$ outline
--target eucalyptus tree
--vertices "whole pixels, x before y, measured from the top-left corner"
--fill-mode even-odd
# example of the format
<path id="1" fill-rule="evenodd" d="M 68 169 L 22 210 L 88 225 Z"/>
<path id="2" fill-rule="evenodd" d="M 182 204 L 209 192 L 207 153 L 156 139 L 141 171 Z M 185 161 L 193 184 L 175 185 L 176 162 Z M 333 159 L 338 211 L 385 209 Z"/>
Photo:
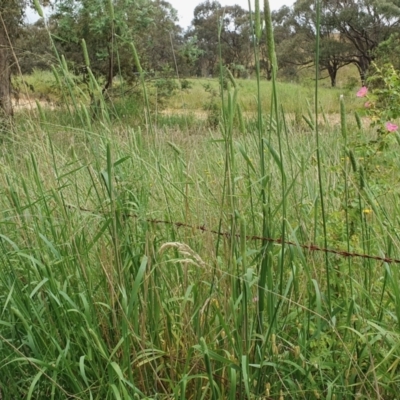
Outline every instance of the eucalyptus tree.
<path id="1" fill-rule="evenodd" d="M 281 66 L 285 67 L 292 66 L 313 66 L 315 62 L 315 41 L 317 30 L 319 30 L 320 38 L 320 58 L 319 63 L 322 70 L 326 70 L 330 78 L 331 86 L 336 86 L 336 79 L 339 69 L 352 62 L 352 46 L 347 41 L 343 40 L 332 20 L 331 15 L 326 13 L 324 7 L 318 27 L 316 21 L 316 4 L 315 0 L 297 0 L 291 8 L 285 6 L 273 15 L 277 32 L 281 31 L 283 37 L 278 43 L 277 50 L 278 56 Z"/>
<path id="2" fill-rule="evenodd" d="M 137 32 L 145 31 L 151 22 L 151 13 L 152 1 L 146 0 L 55 0 L 55 11 L 51 18 L 53 27 L 52 31 L 54 40 L 57 46 L 69 62 L 78 70 L 84 67 L 84 57 L 81 46 L 82 38 L 86 43 L 92 71 L 99 76 L 103 76 L 107 79 L 103 90 L 111 89 L 118 64 L 117 56 L 126 48 L 125 44 L 133 40 Z"/>
<path id="3" fill-rule="evenodd" d="M 18 35 L 14 43 L 14 51 L 19 64 L 12 64 L 12 73 L 30 74 L 35 70 L 50 70 L 52 65 L 56 62 L 56 58 L 54 52 L 48 32 L 48 28 L 43 19 L 40 19 L 32 24 L 26 24 L 20 28 Z"/>
<path id="4" fill-rule="evenodd" d="M 341 38 L 352 46 L 352 51 L 349 57 L 352 63 L 356 65 L 359 71 L 362 84 L 365 84 L 367 73 L 371 63 L 374 59 L 375 55 L 375 51 L 381 43 L 389 39 L 392 34 L 399 31 L 400 25 L 400 0 L 323 0 L 323 9 L 327 20 L 339 33 Z"/>
<path id="5" fill-rule="evenodd" d="M 253 64 L 254 52 L 251 45 L 252 31 L 249 12 L 238 5 L 224 7 L 221 20 L 221 34 L 220 38 L 221 44 L 221 50 L 223 62 L 228 66 L 230 66 L 234 75 L 239 75 L 240 71 L 244 69 L 247 71 Z"/>
<path id="6" fill-rule="evenodd" d="M 395 32 L 386 40 L 380 43 L 375 53 L 376 57 L 375 62 L 378 68 L 386 64 L 391 64 L 396 70 L 400 70 L 400 32 Z"/>
<path id="7" fill-rule="evenodd" d="M 242 70 L 250 67 L 252 60 L 251 36 L 252 37 L 250 18 L 248 11 L 237 5 L 227 6 L 223 7 L 218 1 L 207 0 L 197 5 L 194 11 L 194 16 L 191 27 L 186 35 L 187 39 L 192 40 L 195 38 L 198 50 L 197 69 L 197 73 L 206 76 L 214 73 L 218 65 L 219 53 L 219 48 L 221 51 L 221 57 L 224 64 L 232 68 L 232 72 L 235 74 Z"/>
<path id="8" fill-rule="evenodd" d="M 3 115 L 2 116 L 9 117 L 13 115 L 13 111 L 11 97 L 11 63 L 16 60 L 12 60 L 12 49 L 13 43 L 18 34 L 18 29 L 23 22 L 24 8 L 26 4 L 26 0 L 1 0 L 0 5 L 0 108 Z"/>
<path id="9" fill-rule="evenodd" d="M 95 75 L 105 77 L 104 91 L 112 87 L 114 76 L 118 73 L 128 79 L 134 79 L 137 73 L 132 58 L 130 43 L 134 42 L 137 50 L 141 57 L 142 67 L 146 70 L 163 69 L 167 64 L 172 66 L 174 62 L 174 53 L 178 51 L 178 47 L 182 36 L 178 21 L 177 13 L 170 3 L 164 0 L 56 0 L 55 7 L 55 12 L 52 17 L 54 27 L 52 33 L 57 46 L 77 71 L 84 68 L 84 57 L 81 47 L 81 40 L 85 39 L 92 70 Z"/>
<path id="10" fill-rule="evenodd" d="M 182 29 L 178 24 L 179 20 L 176 11 L 168 1 L 162 0 L 157 0 L 152 2 L 151 15 L 152 22 L 148 25 L 146 32 L 140 32 L 140 39 L 138 45 L 141 50 L 144 66 L 148 69 L 154 71 L 164 71 L 169 69 L 173 69 L 175 62 L 179 63 L 179 66 L 182 67 L 181 53 L 184 46 L 184 39 Z"/>
<path id="11" fill-rule="evenodd" d="M 196 39 L 196 44 L 200 52 L 197 61 L 197 73 L 203 76 L 207 76 L 213 73 L 218 59 L 218 31 L 219 19 L 222 13 L 222 9 L 221 4 L 217 1 L 212 1 L 208 0 L 197 5 L 194 10 L 194 17 L 192 21 L 192 25 L 187 35 L 187 39 Z"/>
<path id="12" fill-rule="evenodd" d="M 398 32 L 400 27 L 400 0 L 321 0 L 321 16 L 319 26 L 316 25 L 316 0 L 297 0 L 291 8 L 283 7 L 276 15 L 276 23 L 285 27 L 286 37 L 278 47 L 278 54 L 281 65 L 313 65 L 315 52 L 314 51 L 316 33 L 318 28 L 320 35 L 320 66 L 329 73 L 332 86 L 336 85 L 336 76 L 339 69 L 350 63 L 357 66 L 362 84 L 365 84 L 367 72 L 375 56 L 375 52 L 379 44 L 387 40 L 393 32 Z"/>

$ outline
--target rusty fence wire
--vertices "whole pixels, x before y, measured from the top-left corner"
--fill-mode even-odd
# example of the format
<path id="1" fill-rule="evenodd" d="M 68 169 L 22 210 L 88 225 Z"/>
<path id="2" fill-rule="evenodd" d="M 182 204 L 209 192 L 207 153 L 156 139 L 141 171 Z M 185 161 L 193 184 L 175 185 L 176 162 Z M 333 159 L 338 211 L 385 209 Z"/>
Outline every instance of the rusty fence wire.
<path id="1" fill-rule="evenodd" d="M 291 241 L 286 240 L 284 241 L 280 238 L 271 238 L 255 235 L 247 235 L 245 240 L 252 241 L 256 241 L 269 242 L 279 244 L 283 244 L 307 250 L 311 252 L 320 252 L 334 254 L 343 257 L 360 258 L 379 261 L 391 264 L 400 264 L 400 259 L 374 255 L 345 251 L 347 250 L 325 248 L 312 243 L 308 244 L 301 244 Z M 186 228 L 225 237 L 231 237 L 230 233 L 207 228 L 205 225 L 191 225 L 186 223 L 170 221 L 158 219 L 146 218 L 145 221 L 149 223 L 174 226 L 178 228 Z M 95 214 L 98 213 L 105 214 L 99 211 L 94 211 L 83 207 L 79 207 L 68 205 L 67 208 Z M 139 219 L 138 215 L 129 213 L 131 214 L 124 214 L 125 217 Z M 234 234 L 235 237 L 240 238 L 240 234 Z"/>

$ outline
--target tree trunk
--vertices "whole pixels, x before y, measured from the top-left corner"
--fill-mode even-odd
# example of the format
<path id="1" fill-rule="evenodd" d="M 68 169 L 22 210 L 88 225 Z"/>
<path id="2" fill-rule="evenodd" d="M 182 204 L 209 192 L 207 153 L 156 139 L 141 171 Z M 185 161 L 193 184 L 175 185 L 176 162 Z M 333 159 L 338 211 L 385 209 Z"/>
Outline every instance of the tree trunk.
<path id="1" fill-rule="evenodd" d="M 271 81 L 272 79 L 272 65 L 269 60 L 266 60 L 266 75 L 267 81 Z"/>
<path id="2" fill-rule="evenodd" d="M 355 62 L 360 74 L 361 84 L 362 86 L 366 86 L 367 82 L 367 75 L 369 67 L 371 63 L 371 60 L 366 57 L 362 56 L 360 56 Z"/>
<path id="3" fill-rule="evenodd" d="M 205 78 L 208 77 L 208 63 L 206 59 L 204 57 L 201 61 L 200 69 L 201 73 L 201 77 Z"/>
<path id="4" fill-rule="evenodd" d="M 337 69 L 336 65 L 329 65 L 327 68 L 330 77 L 331 83 L 331 87 L 336 87 L 336 80 L 338 68 Z"/>
<path id="5" fill-rule="evenodd" d="M 10 57 L 10 52 L 8 38 L 3 26 L 0 23 L 0 106 L 2 117 L 9 118 L 13 116 L 13 110 L 11 98 L 11 80 Z"/>
<path id="6" fill-rule="evenodd" d="M 109 54 L 108 61 L 108 66 L 107 79 L 106 84 L 102 91 L 103 95 L 107 90 L 112 88 L 113 84 L 114 70 L 114 61 L 113 48 L 112 44 L 108 44 L 108 56 Z"/>

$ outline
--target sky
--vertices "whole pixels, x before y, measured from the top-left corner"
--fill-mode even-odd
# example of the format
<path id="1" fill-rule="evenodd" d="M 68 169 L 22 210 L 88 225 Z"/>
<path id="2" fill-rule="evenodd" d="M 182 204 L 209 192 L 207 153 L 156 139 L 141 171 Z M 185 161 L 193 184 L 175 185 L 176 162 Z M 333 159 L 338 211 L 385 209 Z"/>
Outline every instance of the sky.
<path id="1" fill-rule="evenodd" d="M 168 0 L 172 5 L 178 12 L 179 19 L 179 23 L 182 27 L 187 28 L 190 24 L 193 18 L 193 14 L 194 8 L 204 0 Z M 220 4 L 223 6 L 233 5 L 237 4 L 244 8 L 244 9 L 248 9 L 248 0 L 219 0 Z M 270 0 L 270 6 L 271 10 L 275 10 L 279 9 L 282 5 L 292 5 L 294 2 L 294 0 Z M 39 17 L 35 10 L 29 9 L 26 14 L 27 14 L 27 21 L 31 23 L 35 22 Z M 252 5 L 252 9 L 254 10 L 254 0 L 250 0 Z M 260 0 L 260 5 L 261 7 L 264 1 Z"/>

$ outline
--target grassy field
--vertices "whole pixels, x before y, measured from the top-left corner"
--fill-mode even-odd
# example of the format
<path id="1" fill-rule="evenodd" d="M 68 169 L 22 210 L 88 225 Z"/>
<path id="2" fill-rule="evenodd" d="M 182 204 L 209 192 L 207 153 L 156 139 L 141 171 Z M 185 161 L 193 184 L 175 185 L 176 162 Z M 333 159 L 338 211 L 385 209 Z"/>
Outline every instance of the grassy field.
<path id="1" fill-rule="evenodd" d="M 173 110 L 185 110 L 195 112 L 205 109 L 211 98 L 219 99 L 219 80 L 214 78 L 194 78 L 182 80 L 189 82 L 189 90 L 175 91 L 164 107 Z M 321 109 L 327 113 L 338 113 L 338 101 L 341 94 L 345 95 L 347 99 L 347 108 L 349 112 L 356 110 L 358 106 L 353 91 L 358 87 L 353 84 L 358 81 L 358 74 L 355 68 L 346 67 L 338 72 L 338 84 L 336 88 L 330 88 L 328 79 L 320 80 L 320 101 Z M 314 82 L 312 76 L 312 69 L 301 72 L 301 83 L 277 82 L 280 100 L 286 113 L 306 113 L 309 107 L 307 103 L 313 105 L 314 93 Z M 31 75 L 27 75 L 22 78 L 18 77 L 14 79 L 15 85 L 20 89 L 21 98 L 27 97 L 47 102 L 59 102 L 62 93 L 52 72 L 36 70 Z M 255 113 L 257 109 L 257 84 L 255 79 L 238 79 L 237 84 L 240 91 L 240 104 L 244 112 Z M 264 111 L 271 110 L 271 91 L 272 83 L 261 79 L 261 100 Z M 79 89 L 84 90 L 88 88 L 85 84 L 79 83 L 81 79 L 74 77 L 74 83 L 75 96 L 79 97 Z M 116 96 L 120 96 L 120 83 L 116 82 Z M 178 79 L 172 79 L 179 87 L 180 85 Z"/>
<path id="2" fill-rule="evenodd" d="M 365 120 L 358 124 L 353 113 L 363 105 L 352 90 L 320 88 L 318 107 L 314 107 L 314 87 L 296 84 L 261 82 L 259 96 L 255 80 L 240 81 L 224 91 L 222 107 L 217 80 L 192 80 L 192 89 L 179 91 L 160 105 L 155 99 L 156 93 L 149 85 L 150 100 L 148 109 L 136 96 L 101 103 L 92 109 L 77 85 L 71 91 L 55 85 L 50 76 L 23 78 L 35 87 L 36 100 L 46 95 L 57 105 L 50 109 L 43 100 L 39 109 L 20 108 L 16 115 L 14 131 L 4 137 L 0 162 L 1 173 L 0 378 L 0 394 L 5 399 L 276 399 L 397 399 L 400 386 L 400 298 L 398 266 L 389 259 L 400 258 L 398 137 L 393 134 L 385 148 L 375 146 L 376 133 Z M 317 251 L 317 247 L 379 257 L 369 258 Z"/>

